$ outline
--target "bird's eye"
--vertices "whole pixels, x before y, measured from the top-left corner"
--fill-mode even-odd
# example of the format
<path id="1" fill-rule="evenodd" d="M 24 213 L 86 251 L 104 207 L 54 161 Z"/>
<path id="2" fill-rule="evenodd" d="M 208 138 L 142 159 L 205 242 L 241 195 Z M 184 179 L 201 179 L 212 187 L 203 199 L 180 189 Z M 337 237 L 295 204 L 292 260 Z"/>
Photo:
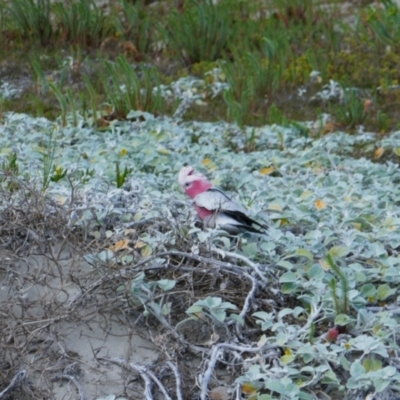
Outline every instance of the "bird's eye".
<path id="1" fill-rule="evenodd" d="M 185 184 L 186 187 L 189 187 L 190 185 L 189 181 L 188 183 L 187 181 Z"/>

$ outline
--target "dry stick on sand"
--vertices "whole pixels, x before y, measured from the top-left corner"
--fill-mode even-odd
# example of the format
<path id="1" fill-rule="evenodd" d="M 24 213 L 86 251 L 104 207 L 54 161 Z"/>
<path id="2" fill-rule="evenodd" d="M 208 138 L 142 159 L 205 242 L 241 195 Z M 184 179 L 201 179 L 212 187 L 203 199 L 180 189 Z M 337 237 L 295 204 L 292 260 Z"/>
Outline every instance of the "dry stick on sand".
<path id="1" fill-rule="evenodd" d="M 171 361 L 167 361 L 166 364 L 170 367 L 174 374 L 176 379 L 176 392 L 177 400 L 183 400 L 181 388 L 182 386 L 181 381 L 181 377 L 179 373 L 178 367 L 172 362 Z"/>
<path id="2" fill-rule="evenodd" d="M 204 374 L 201 383 L 201 387 L 200 400 L 206 400 L 208 396 L 208 385 L 214 370 L 217 359 L 218 361 L 220 351 L 224 349 L 233 351 L 246 352 L 256 353 L 262 350 L 272 349 L 280 347 L 276 344 L 266 345 L 258 347 L 250 347 L 233 345 L 233 344 L 222 343 L 214 346 L 211 355 L 210 359 L 208 362 L 208 367 Z"/>
<path id="3" fill-rule="evenodd" d="M 145 388 L 144 393 L 146 400 L 154 400 L 151 389 L 153 381 L 159 388 L 163 394 L 166 400 L 172 400 L 164 386 L 154 374 L 153 372 L 146 367 L 132 363 L 126 362 L 125 360 L 118 358 L 111 358 L 106 357 L 99 359 L 104 361 L 116 364 L 134 373 L 139 374 L 142 379 L 144 380 L 145 384 Z"/>
<path id="4" fill-rule="evenodd" d="M 61 377 L 57 377 L 52 380 L 66 380 L 70 381 L 77 387 L 79 395 L 80 400 L 85 400 L 85 399 L 82 387 L 78 381 L 74 376 L 67 374 L 63 374 Z"/>
<path id="5" fill-rule="evenodd" d="M 11 391 L 14 387 L 19 385 L 24 381 L 27 376 L 27 372 L 26 370 L 22 370 L 18 372 L 17 373 L 13 378 L 8 386 L 1 392 L 0 393 L 0 399 L 3 399 L 7 393 Z"/>

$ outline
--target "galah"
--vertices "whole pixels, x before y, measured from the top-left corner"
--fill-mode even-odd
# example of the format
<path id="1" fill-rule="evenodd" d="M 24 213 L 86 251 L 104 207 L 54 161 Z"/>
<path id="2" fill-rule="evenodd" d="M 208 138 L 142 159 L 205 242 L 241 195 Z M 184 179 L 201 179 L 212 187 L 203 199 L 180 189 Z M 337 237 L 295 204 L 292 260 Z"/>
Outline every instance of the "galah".
<path id="1" fill-rule="evenodd" d="M 204 175 L 196 173 L 192 166 L 184 166 L 179 173 L 178 181 L 184 191 L 189 197 L 193 199 L 193 204 L 198 215 L 203 221 L 205 226 L 212 228 L 218 227 L 230 233 L 236 234 L 242 232 L 263 233 L 266 227 L 249 217 L 245 208 L 238 204 L 220 190 L 214 187 Z"/>

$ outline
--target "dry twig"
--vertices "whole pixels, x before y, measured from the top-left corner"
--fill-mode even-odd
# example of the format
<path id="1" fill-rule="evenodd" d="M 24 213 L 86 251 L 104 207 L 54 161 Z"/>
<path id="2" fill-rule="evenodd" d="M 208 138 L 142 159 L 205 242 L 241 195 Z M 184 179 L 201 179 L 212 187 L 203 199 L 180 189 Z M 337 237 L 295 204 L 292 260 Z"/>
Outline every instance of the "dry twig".
<path id="1" fill-rule="evenodd" d="M 22 370 L 16 373 L 8 386 L 1 392 L 0 393 L 0 399 L 4 398 L 4 397 L 7 393 L 11 391 L 17 386 L 18 386 L 26 379 L 27 375 L 27 371 L 26 370 Z"/>
<path id="2" fill-rule="evenodd" d="M 113 363 L 133 372 L 139 374 L 142 379 L 143 379 L 145 383 L 145 387 L 144 394 L 147 400 L 153 400 L 153 397 L 151 389 L 152 387 L 152 381 L 157 385 L 163 394 L 166 400 L 172 400 L 164 386 L 149 368 L 139 365 L 132 363 L 126 362 L 125 360 L 118 358 L 110 358 L 106 357 L 101 360 L 108 362 Z"/>

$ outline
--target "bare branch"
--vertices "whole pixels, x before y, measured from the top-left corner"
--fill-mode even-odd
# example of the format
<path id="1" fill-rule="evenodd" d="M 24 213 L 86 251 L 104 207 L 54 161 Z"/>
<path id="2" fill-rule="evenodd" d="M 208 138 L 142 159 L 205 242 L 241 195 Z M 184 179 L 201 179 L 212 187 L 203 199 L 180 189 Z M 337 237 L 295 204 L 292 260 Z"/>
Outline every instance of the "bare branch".
<path id="1" fill-rule="evenodd" d="M 200 400 L 207 400 L 208 386 L 210 380 L 212 375 L 215 368 L 215 365 L 219 356 L 220 351 L 226 349 L 226 350 L 242 352 L 246 352 L 255 353 L 263 351 L 261 350 L 271 349 L 279 347 L 277 344 L 266 345 L 259 347 L 249 347 L 233 345 L 233 344 L 222 343 L 214 346 L 213 347 L 210 358 L 208 362 L 208 366 L 205 372 L 202 377 L 201 383 L 201 387 Z"/>
<path id="2" fill-rule="evenodd" d="M 181 377 L 178 369 L 176 365 L 171 361 L 167 361 L 166 364 L 170 367 L 173 372 L 175 376 L 176 382 L 176 392 L 177 400 L 183 400 L 182 393 L 182 386 Z"/>
<path id="3" fill-rule="evenodd" d="M 162 384 L 150 369 L 146 367 L 132 363 L 126 362 L 125 360 L 118 358 L 113 358 L 103 357 L 102 360 L 116 364 L 124 368 L 140 375 L 140 377 L 144 380 L 145 384 L 145 389 L 144 394 L 147 400 L 153 400 L 152 391 L 151 393 L 152 383 L 152 379 L 159 388 L 163 394 L 166 400 L 172 400 L 164 386 Z"/>
<path id="4" fill-rule="evenodd" d="M 0 393 L 0 399 L 4 398 L 4 397 L 6 394 L 14 389 L 14 387 L 18 386 L 24 381 L 27 376 L 27 372 L 26 370 L 22 370 L 16 373 L 8 386 L 1 392 Z"/>

